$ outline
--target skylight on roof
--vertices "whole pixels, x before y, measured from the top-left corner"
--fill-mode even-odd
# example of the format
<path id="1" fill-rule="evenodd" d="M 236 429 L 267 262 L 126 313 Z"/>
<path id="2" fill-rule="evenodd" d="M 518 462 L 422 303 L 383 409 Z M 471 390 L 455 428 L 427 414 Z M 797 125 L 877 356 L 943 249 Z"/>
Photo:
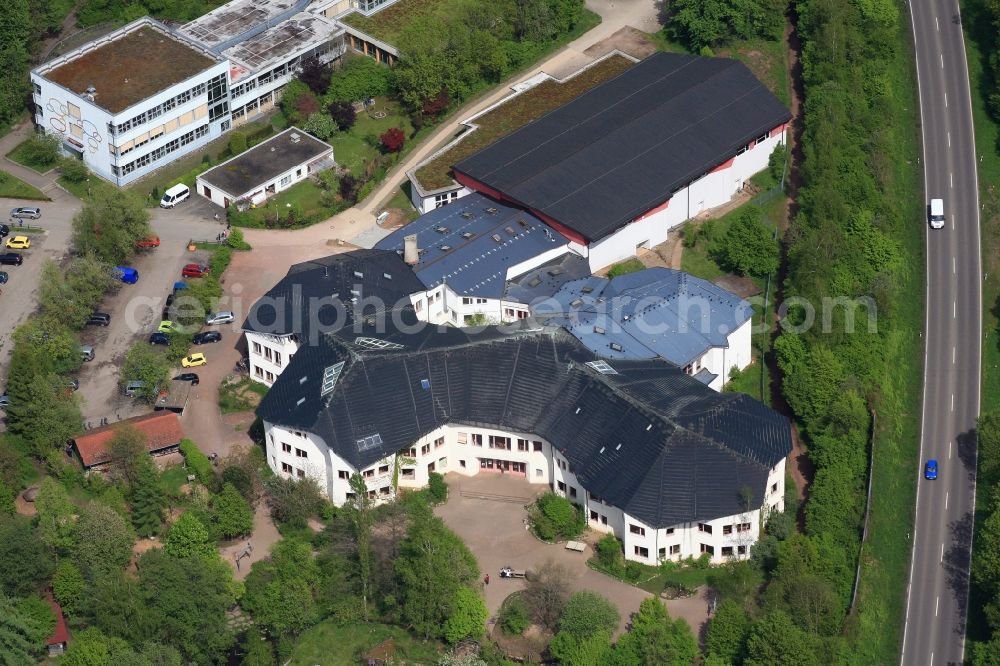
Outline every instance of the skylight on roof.
<path id="1" fill-rule="evenodd" d="M 343 361 L 327 367 L 324 370 L 321 391 L 321 395 L 325 395 L 331 392 L 335 387 L 340 374 L 345 364 Z"/>
<path id="2" fill-rule="evenodd" d="M 609 344 L 609 347 L 614 351 L 622 352 L 623 350 L 623 346 L 619 343 L 617 343 L 613 342 Z"/>
<path id="3" fill-rule="evenodd" d="M 430 388 L 430 380 L 425 378 L 420 380 L 421 387 L 425 390 L 429 390 Z"/>
<path id="4" fill-rule="evenodd" d="M 516 233 L 512 226 L 508 226 L 505 228 L 505 232 L 509 235 L 513 236 L 517 234 Z"/>
<path id="5" fill-rule="evenodd" d="M 593 331 L 597 334 L 602 334 L 600 335 L 606 334 L 606 330 L 602 327 L 598 326 L 594 326 Z"/>
<path id="6" fill-rule="evenodd" d="M 618 375 L 617 371 L 604 360 L 587 362 L 587 365 L 591 367 L 602 374 L 611 375 Z"/>
<path id="7" fill-rule="evenodd" d="M 531 278 L 527 283 L 528 286 L 533 288 L 538 286 L 541 284 L 541 280 L 538 276 Z"/>
<path id="8" fill-rule="evenodd" d="M 359 271 L 354 271 L 353 274 L 354 277 L 359 279 L 364 277 L 363 273 Z"/>
<path id="9" fill-rule="evenodd" d="M 403 349 L 404 345 L 380 339 L 367 337 L 356 337 L 354 341 L 354 345 L 363 349 L 378 350 L 394 350 Z"/>
<path id="10" fill-rule="evenodd" d="M 498 234 L 493 234 L 491 237 L 495 242 L 500 243 L 502 240 L 501 236 Z"/>
<path id="11" fill-rule="evenodd" d="M 383 441 L 380 434 L 376 432 L 376 434 L 365 437 L 357 440 L 358 451 L 363 452 L 382 445 Z"/>

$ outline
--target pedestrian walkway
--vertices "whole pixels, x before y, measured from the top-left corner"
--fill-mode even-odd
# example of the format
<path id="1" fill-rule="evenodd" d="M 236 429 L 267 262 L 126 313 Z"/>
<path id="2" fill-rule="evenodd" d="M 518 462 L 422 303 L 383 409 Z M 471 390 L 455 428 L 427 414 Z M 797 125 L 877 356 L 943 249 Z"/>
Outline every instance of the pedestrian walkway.
<path id="1" fill-rule="evenodd" d="M 24 141 L 34 135 L 33 123 L 27 120 L 16 127 L 10 132 L 0 138 L 0 155 L 3 161 L 1 169 L 39 189 L 52 198 L 52 190 L 62 190 L 56 183 L 58 172 L 54 169 L 44 174 L 39 173 L 9 159 L 5 156 Z"/>

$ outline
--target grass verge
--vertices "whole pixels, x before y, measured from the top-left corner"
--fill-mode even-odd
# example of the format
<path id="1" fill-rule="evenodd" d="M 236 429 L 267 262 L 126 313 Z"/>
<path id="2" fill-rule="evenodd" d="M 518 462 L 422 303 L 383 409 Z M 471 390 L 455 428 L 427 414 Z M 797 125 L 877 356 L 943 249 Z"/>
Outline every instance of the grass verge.
<path id="1" fill-rule="evenodd" d="M 899 289 L 893 327 L 887 338 L 886 374 L 873 401 L 878 413 L 878 427 L 874 436 L 873 486 L 868 539 L 864 546 L 856 612 L 846 627 L 857 663 L 886 664 L 898 662 L 911 549 L 916 476 L 913 472 L 918 464 L 921 402 L 925 289 L 925 231 L 921 174 L 915 158 L 920 154 L 918 103 L 912 46 L 906 27 L 897 34 L 897 58 L 886 74 L 893 90 L 892 105 L 885 111 L 897 120 L 897 159 L 893 160 L 896 205 L 906 212 L 905 219 L 913 220 L 899 240 L 910 269 Z M 901 24 L 909 26 L 909 19 L 903 15 Z"/>
<path id="2" fill-rule="evenodd" d="M 992 24 L 983 15 L 982 0 L 966 0 L 961 3 L 968 63 L 977 156 L 980 160 L 977 166 L 979 183 L 981 244 L 984 280 L 982 289 L 983 309 L 983 335 L 981 357 L 981 412 L 985 413 L 1000 407 L 1000 188 L 1000 127 L 988 113 L 986 100 L 991 88 L 986 66 L 997 37 L 989 33 Z M 983 608 L 991 600 L 974 582 L 971 589 L 967 623 L 967 639 L 971 641 L 988 641 L 991 633 Z M 981 535 L 981 523 L 988 515 L 985 493 L 977 493 L 974 534 Z M 983 546 L 978 541 L 974 543 L 974 554 Z"/>
<path id="3" fill-rule="evenodd" d="M 57 179 L 57 183 L 72 195 L 85 202 L 92 201 L 96 193 L 102 191 L 106 191 L 110 194 L 118 190 L 118 188 L 98 176 L 92 174 L 83 181 L 78 182 L 72 181 L 62 176 Z"/>
<path id="4" fill-rule="evenodd" d="M 57 161 L 50 163 L 44 163 L 32 161 L 25 155 L 24 148 L 27 143 L 34 137 L 30 137 L 16 146 L 14 149 L 7 153 L 6 157 L 15 162 L 40 174 L 46 173 L 57 166 Z"/>
<path id="5" fill-rule="evenodd" d="M 17 178 L 8 172 L 0 170 L 0 198 L 19 199 L 47 201 L 50 199 L 43 192 L 28 183 Z"/>

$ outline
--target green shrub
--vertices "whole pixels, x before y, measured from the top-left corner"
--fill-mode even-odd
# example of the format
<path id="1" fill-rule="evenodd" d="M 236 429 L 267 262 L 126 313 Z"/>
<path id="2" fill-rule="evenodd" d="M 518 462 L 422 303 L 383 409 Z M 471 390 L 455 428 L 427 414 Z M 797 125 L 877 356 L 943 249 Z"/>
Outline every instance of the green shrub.
<path id="1" fill-rule="evenodd" d="M 428 488 L 428 494 L 433 503 L 442 503 L 447 500 L 448 492 L 448 488 L 443 476 L 440 473 L 434 472 L 429 473 Z"/>
<path id="2" fill-rule="evenodd" d="M 17 157 L 26 164 L 34 168 L 44 168 L 54 166 L 60 157 L 60 143 L 57 137 L 50 135 L 37 135 L 23 142 L 15 152 Z"/>
<path id="3" fill-rule="evenodd" d="M 579 535 L 585 527 L 585 523 L 582 510 L 565 498 L 549 491 L 538 498 L 532 511 L 532 521 L 537 535 L 544 540 L 551 541 L 559 538 L 570 539 Z"/>
<path id="4" fill-rule="evenodd" d="M 643 263 L 636 258 L 633 258 L 616 264 L 612 266 L 608 273 L 609 278 L 613 278 L 622 275 L 643 270 L 645 267 Z"/>
<path id="5" fill-rule="evenodd" d="M 364 183 L 358 191 L 356 196 L 358 202 L 361 202 L 373 192 L 379 181 L 374 178 Z"/>
<path id="6" fill-rule="evenodd" d="M 185 459 L 186 466 L 197 478 L 203 484 L 210 487 L 215 483 L 215 473 L 212 464 L 206 455 L 200 451 L 193 441 L 185 438 L 180 443 L 179 447 L 181 452 Z"/>
<path id="7" fill-rule="evenodd" d="M 237 228 L 238 229 L 231 229 L 226 240 L 227 245 L 234 250 L 245 251 L 253 248 L 244 240 L 244 236 L 241 230 Z"/>
<path id="8" fill-rule="evenodd" d="M 505 600 L 500 610 L 498 620 L 502 630 L 506 633 L 512 635 L 520 635 L 527 629 L 530 624 L 530 618 L 526 604 L 519 593 L 515 593 Z"/>
<path id="9" fill-rule="evenodd" d="M 233 156 L 239 155 L 247 150 L 247 135 L 240 131 L 235 131 L 230 134 L 229 145 L 229 149 Z"/>
<path id="10" fill-rule="evenodd" d="M 67 180 L 74 183 L 80 183 L 85 181 L 91 173 L 82 161 L 72 158 L 62 158 L 60 161 L 60 170 L 63 177 Z"/>

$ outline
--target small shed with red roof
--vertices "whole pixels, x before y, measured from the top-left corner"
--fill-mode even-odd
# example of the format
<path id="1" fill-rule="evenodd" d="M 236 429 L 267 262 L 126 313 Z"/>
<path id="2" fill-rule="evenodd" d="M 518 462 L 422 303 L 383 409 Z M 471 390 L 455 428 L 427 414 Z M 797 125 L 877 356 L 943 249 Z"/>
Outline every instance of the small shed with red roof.
<path id="1" fill-rule="evenodd" d="M 159 411 L 151 414 L 143 415 L 91 430 L 73 440 L 74 447 L 85 470 L 97 469 L 111 461 L 107 446 L 121 427 L 131 426 L 144 436 L 148 452 L 155 456 L 167 454 L 178 450 L 180 441 L 185 437 L 177 414 L 171 411 Z"/>
<path id="2" fill-rule="evenodd" d="M 47 594 L 46 598 L 56 618 L 56 625 L 52 635 L 46 643 L 49 656 L 57 656 L 63 654 L 66 650 L 70 636 L 66 622 L 60 606 L 52 597 L 51 594 Z"/>

